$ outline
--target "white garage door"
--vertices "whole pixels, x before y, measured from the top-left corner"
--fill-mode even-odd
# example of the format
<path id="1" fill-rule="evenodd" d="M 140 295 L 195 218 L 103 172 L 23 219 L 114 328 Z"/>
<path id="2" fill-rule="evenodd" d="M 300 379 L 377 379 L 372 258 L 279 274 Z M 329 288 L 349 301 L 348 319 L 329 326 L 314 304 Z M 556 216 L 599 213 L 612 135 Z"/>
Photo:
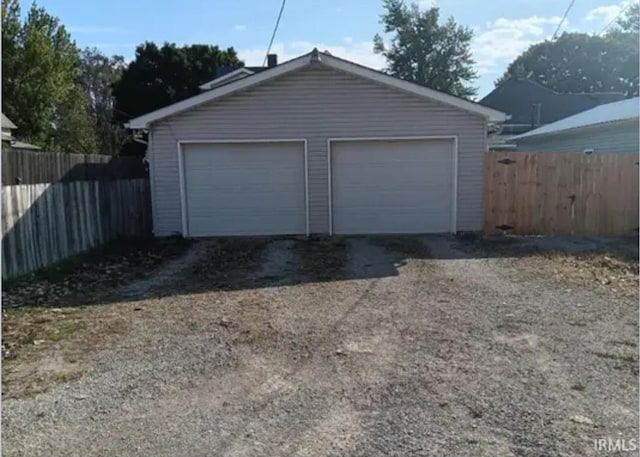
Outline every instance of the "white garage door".
<path id="1" fill-rule="evenodd" d="M 336 141 L 331 143 L 333 233 L 341 234 L 443 233 L 452 231 L 453 184 L 454 166 L 453 140 L 405 140 L 377 141 Z"/>
<path id="2" fill-rule="evenodd" d="M 270 143 L 241 143 L 189 144 L 182 147 L 183 151 L 187 229 L 188 236 L 215 236 L 306 234 L 304 143 L 300 142 L 274 142 Z"/>

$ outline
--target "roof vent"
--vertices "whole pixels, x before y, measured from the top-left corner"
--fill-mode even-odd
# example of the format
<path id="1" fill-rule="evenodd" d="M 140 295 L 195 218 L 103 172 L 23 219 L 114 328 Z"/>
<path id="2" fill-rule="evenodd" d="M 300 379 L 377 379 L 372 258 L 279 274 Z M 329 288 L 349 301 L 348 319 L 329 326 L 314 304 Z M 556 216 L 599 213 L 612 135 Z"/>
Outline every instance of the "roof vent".
<path id="1" fill-rule="evenodd" d="M 278 65 L 278 58 L 277 54 L 268 54 L 267 58 L 268 68 L 272 68 Z"/>

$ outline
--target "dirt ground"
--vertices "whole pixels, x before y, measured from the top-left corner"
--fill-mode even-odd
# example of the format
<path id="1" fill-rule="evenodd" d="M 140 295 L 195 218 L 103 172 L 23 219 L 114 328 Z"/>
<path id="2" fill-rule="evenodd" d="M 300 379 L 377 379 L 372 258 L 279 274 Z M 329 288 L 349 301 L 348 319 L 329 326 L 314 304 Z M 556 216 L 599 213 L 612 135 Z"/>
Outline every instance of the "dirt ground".
<path id="1" fill-rule="evenodd" d="M 3 312 L 3 451 L 5 456 L 98 455 L 164 456 L 256 455 L 335 456 L 440 455 L 473 456 L 608 456 L 594 449 L 594 439 L 630 439 L 638 437 L 638 245 L 633 239 L 487 238 L 421 237 L 358 237 L 328 240 L 266 239 L 205 240 L 170 248 L 144 275 L 135 266 L 123 267 L 117 281 L 98 281 L 86 295 L 81 287 L 48 300 L 48 292 L 65 277 L 34 280 L 40 298 L 34 303 L 18 284 L 3 292 L 3 300 L 30 305 Z"/>

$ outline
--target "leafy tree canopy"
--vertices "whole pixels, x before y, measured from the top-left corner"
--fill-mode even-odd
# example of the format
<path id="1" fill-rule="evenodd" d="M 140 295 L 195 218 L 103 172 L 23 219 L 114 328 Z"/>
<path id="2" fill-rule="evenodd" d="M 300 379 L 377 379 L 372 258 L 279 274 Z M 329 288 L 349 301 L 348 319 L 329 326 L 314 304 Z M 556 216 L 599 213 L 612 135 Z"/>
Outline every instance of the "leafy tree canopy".
<path id="1" fill-rule="evenodd" d="M 96 49 L 86 49 L 81 52 L 80 71 L 78 82 L 85 94 L 89 113 L 92 119 L 100 153 L 113 155 L 118 153 L 126 139 L 125 129 L 115 121 L 114 112 L 115 106 L 112 87 L 120 78 L 125 68 L 125 62 L 123 56 L 105 56 Z"/>
<path id="2" fill-rule="evenodd" d="M 629 97 L 638 96 L 638 81 L 639 38 L 638 31 L 640 20 L 638 3 L 628 8 L 626 14 L 618 20 L 616 26 L 603 35 L 593 35 L 581 33 L 564 33 L 555 41 L 545 41 L 531 46 L 511 63 L 502 77 L 496 81 L 496 86 L 513 77 L 533 79 L 554 90 L 567 93 L 615 91 L 624 93 Z"/>
<path id="3" fill-rule="evenodd" d="M 215 78 L 217 67 L 223 65 L 236 65 L 240 63 L 233 47 L 221 51 L 217 46 L 203 45 L 199 44 L 179 47 L 172 43 L 165 43 L 161 48 L 151 42 L 147 42 L 137 47 L 135 58 L 124 70 L 121 78 L 113 85 L 117 118 L 123 122 L 129 119 L 168 105 L 197 94 L 201 84 Z"/>
<path id="4" fill-rule="evenodd" d="M 452 16 L 443 24 L 439 24 L 439 9 L 434 7 L 422 12 L 416 3 L 408 5 L 402 0 L 384 0 L 385 13 L 381 17 L 381 22 L 384 26 L 384 33 L 391 34 L 390 44 L 386 45 L 380 34 L 374 36 L 374 52 L 383 55 L 387 61 L 386 71 L 391 75 L 427 86 L 440 91 L 463 97 L 475 96 L 477 89 L 470 84 L 478 77 L 473 67 L 475 63 L 471 56 L 470 45 L 473 33 L 469 28 L 457 25 Z"/>
<path id="5" fill-rule="evenodd" d="M 95 152 L 96 143 L 91 131 L 83 128 L 87 123 L 86 106 L 77 102 L 76 79 L 79 68 L 79 51 L 67 32 L 58 19 L 33 3 L 23 24 L 20 18 L 20 6 L 18 0 L 2 0 L 2 44 L 3 48 L 2 97 L 2 110 L 18 127 L 20 137 L 44 147 L 56 150 L 80 150 L 84 152 Z M 60 134 L 64 131 L 78 133 Z"/>

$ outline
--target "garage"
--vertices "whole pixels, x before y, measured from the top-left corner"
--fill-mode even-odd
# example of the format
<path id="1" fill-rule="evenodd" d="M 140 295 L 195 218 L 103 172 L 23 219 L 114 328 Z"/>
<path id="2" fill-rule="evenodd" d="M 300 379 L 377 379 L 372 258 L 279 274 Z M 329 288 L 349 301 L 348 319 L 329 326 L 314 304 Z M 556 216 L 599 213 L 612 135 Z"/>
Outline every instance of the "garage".
<path id="1" fill-rule="evenodd" d="M 316 50 L 275 66 L 236 74 L 233 81 L 222 74 L 202 93 L 130 120 L 128 127 L 148 137 L 150 190 L 153 213 L 153 233 L 157 236 L 229 236 L 302 234 L 322 236 L 336 234 L 392 234 L 477 232 L 484 226 L 484 168 L 488 126 L 501 124 L 507 115 L 482 105 L 376 71 Z"/>
<path id="2" fill-rule="evenodd" d="M 305 152 L 305 141 L 278 141 L 274 142 L 228 142 L 188 143 L 180 145 L 183 167 L 183 199 L 186 212 L 184 216 L 186 233 L 191 237 L 210 236 L 274 235 L 307 234 L 306 213 Z"/>
<path id="3" fill-rule="evenodd" d="M 413 139 L 363 140 L 332 140 L 330 144 L 331 166 L 331 183 L 332 229 L 335 234 L 445 233 L 455 231 L 455 189 L 456 163 L 455 138 L 417 138 Z"/>

